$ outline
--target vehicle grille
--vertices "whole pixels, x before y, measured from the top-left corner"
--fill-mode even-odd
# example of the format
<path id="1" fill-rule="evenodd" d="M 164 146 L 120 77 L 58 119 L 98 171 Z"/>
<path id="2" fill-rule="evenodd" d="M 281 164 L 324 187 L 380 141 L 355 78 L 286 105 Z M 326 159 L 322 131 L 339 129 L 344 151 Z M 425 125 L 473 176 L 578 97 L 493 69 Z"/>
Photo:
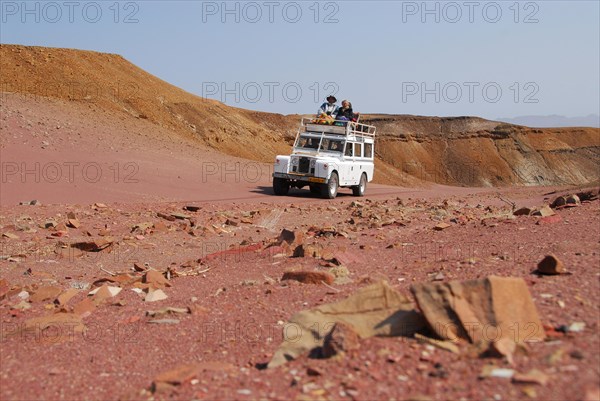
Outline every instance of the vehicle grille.
<path id="1" fill-rule="evenodd" d="M 307 157 L 297 157 L 290 159 L 292 160 L 291 165 L 291 172 L 299 174 L 315 174 L 315 169 L 314 165 L 311 169 L 310 163 L 311 165 L 311 159 Z"/>
<path id="2" fill-rule="evenodd" d="M 309 173 L 310 163 L 310 162 L 309 158 L 303 157 L 301 157 L 299 161 L 299 173 Z"/>

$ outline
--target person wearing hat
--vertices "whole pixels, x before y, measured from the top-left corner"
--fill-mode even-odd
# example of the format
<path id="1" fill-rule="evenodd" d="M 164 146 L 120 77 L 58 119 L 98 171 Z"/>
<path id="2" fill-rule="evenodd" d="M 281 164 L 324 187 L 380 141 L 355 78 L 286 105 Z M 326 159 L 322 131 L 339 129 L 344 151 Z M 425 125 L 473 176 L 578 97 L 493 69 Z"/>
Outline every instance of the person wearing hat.
<path id="1" fill-rule="evenodd" d="M 336 96 L 331 95 L 326 98 L 327 102 L 323 103 L 317 113 L 318 118 L 327 117 L 331 117 L 331 119 L 335 119 L 338 111 L 338 107 L 335 103 L 337 102 Z"/>

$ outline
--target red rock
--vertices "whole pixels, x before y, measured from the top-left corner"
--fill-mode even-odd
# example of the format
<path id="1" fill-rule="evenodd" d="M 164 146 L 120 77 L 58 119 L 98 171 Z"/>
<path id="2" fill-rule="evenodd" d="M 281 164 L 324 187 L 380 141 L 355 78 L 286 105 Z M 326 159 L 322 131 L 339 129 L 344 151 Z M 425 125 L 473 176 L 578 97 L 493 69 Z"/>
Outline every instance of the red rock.
<path id="1" fill-rule="evenodd" d="M 122 289 L 118 287 L 111 287 L 105 284 L 98 289 L 93 295 L 93 299 L 97 306 L 106 300 L 113 297 L 117 295 Z"/>
<path id="2" fill-rule="evenodd" d="M 290 245 L 298 245 L 302 243 L 304 236 L 304 234 L 300 232 L 296 231 L 292 231 L 285 229 L 283 229 L 280 234 L 278 238 L 278 244 L 281 245 L 281 243 L 285 242 Z"/>
<path id="3" fill-rule="evenodd" d="M 330 285 L 334 282 L 335 278 L 333 275 L 327 272 L 311 271 L 297 271 L 293 272 L 285 272 L 281 280 L 293 280 L 298 281 L 305 284 L 322 284 L 323 282 Z"/>
<path id="4" fill-rule="evenodd" d="M 516 216 L 530 215 L 532 211 L 532 209 L 531 208 L 523 207 L 513 212 L 513 215 Z"/>
<path id="5" fill-rule="evenodd" d="M 563 196 L 559 196 L 551 203 L 551 207 L 554 208 L 560 208 L 565 206 L 566 204 L 566 198 Z"/>
<path id="6" fill-rule="evenodd" d="M 34 303 L 49 300 L 54 300 L 62 291 L 61 287 L 51 286 L 43 287 L 36 290 L 29 298 L 30 302 Z"/>
<path id="7" fill-rule="evenodd" d="M 152 285 L 154 288 L 158 288 L 171 287 L 171 283 L 165 277 L 162 273 L 155 270 L 150 270 L 144 274 L 142 281 L 144 283 Z"/>
<path id="8" fill-rule="evenodd" d="M 135 262 L 134 265 L 134 270 L 138 272 L 144 272 L 148 269 L 145 266 L 140 263 Z"/>
<path id="9" fill-rule="evenodd" d="M 327 358 L 337 355 L 346 353 L 360 349 L 360 337 L 350 326 L 341 322 L 337 322 L 331 331 L 326 335 L 322 349 L 322 357 Z"/>
<path id="10" fill-rule="evenodd" d="M 537 216 L 547 217 L 548 216 L 553 216 L 555 213 L 550 206 L 546 205 L 541 208 L 533 212 L 532 215 Z"/>
<path id="11" fill-rule="evenodd" d="M 92 299 L 88 298 L 86 298 L 75 305 L 73 311 L 74 314 L 83 317 L 85 317 L 89 315 L 96 309 L 96 305 Z"/>
<path id="12" fill-rule="evenodd" d="M 153 231 L 156 232 L 164 232 L 168 231 L 168 227 L 164 222 L 160 221 L 158 222 L 154 223 L 152 232 Z"/>
<path id="13" fill-rule="evenodd" d="M 170 215 L 159 212 L 157 212 L 157 216 L 166 220 L 171 221 L 175 221 L 177 217 Z"/>
<path id="14" fill-rule="evenodd" d="M 202 260 L 209 261 L 222 257 L 230 256 L 235 255 L 241 255 L 250 252 L 254 252 L 258 251 L 262 249 L 262 244 L 254 244 L 249 246 L 241 247 L 235 247 L 235 248 L 222 251 L 215 252 L 205 256 Z"/>
<path id="15" fill-rule="evenodd" d="M 434 230 L 439 231 L 446 229 L 452 226 L 448 223 L 442 222 L 433 227 Z"/>
<path id="16" fill-rule="evenodd" d="M 46 329 L 54 327 L 60 329 L 55 331 L 62 337 L 60 338 L 52 338 L 51 340 L 56 343 L 59 339 L 63 341 L 72 339 L 72 333 L 76 332 L 79 333 L 83 331 L 85 327 L 80 316 L 70 313 L 61 312 L 54 314 L 28 319 L 25 323 L 22 329 L 24 331 L 40 333 L 45 331 Z"/>
<path id="17" fill-rule="evenodd" d="M 318 244 L 301 244 L 295 248 L 293 253 L 293 257 L 307 257 L 320 258 L 321 256 L 322 246 Z"/>
<path id="18" fill-rule="evenodd" d="M 74 296 L 78 294 L 78 290 L 74 288 L 69 288 L 63 292 L 55 299 L 55 303 L 59 305 L 59 306 L 63 306 L 67 304 Z"/>
<path id="19" fill-rule="evenodd" d="M 538 264 L 537 268 L 536 273 L 540 274 L 549 275 L 553 275 L 568 274 L 568 273 L 563 264 L 557 257 L 551 254 L 544 257 Z"/>
<path id="20" fill-rule="evenodd" d="M 74 212 L 68 212 L 67 215 L 67 225 L 73 228 L 79 228 L 80 224 L 80 223 L 77 217 Z"/>
<path id="21" fill-rule="evenodd" d="M 10 286 L 7 280 L 5 279 L 0 279 L 0 301 L 1 301 L 5 298 L 6 298 L 10 290 Z"/>
<path id="22" fill-rule="evenodd" d="M 332 261 L 338 265 L 343 265 L 347 267 L 353 264 L 365 262 L 363 256 L 358 253 L 350 251 L 339 251 L 335 252 Z"/>
<path id="23" fill-rule="evenodd" d="M 162 383 L 170 385 L 180 385 L 192 379 L 204 371 L 219 371 L 230 372 L 235 370 L 234 366 L 228 363 L 212 361 L 198 363 L 181 365 L 175 368 L 162 373 L 156 376 L 153 382 L 153 389 L 156 389 L 158 384 Z"/>

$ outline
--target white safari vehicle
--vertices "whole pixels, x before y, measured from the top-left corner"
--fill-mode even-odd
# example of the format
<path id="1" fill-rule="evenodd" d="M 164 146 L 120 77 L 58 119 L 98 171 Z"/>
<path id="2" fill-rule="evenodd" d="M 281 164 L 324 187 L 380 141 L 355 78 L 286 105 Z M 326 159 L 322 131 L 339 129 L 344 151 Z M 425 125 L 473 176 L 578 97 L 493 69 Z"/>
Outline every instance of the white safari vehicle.
<path id="1" fill-rule="evenodd" d="M 291 155 L 280 155 L 276 157 L 273 176 L 273 188 L 276 195 L 286 195 L 291 187 L 302 188 L 308 185 L 312 193 L 317 193 L 326 198 L 332 199 L 336 197 L 339 187 L 352 188 L 354 196 L 363 196 L 368 183 L 373 179 L 374 169 L 374 153 L 375 127 L 355 122 L 343 122 L 344 126 L 317 124 L 313 118 L 302 118 Z"/>

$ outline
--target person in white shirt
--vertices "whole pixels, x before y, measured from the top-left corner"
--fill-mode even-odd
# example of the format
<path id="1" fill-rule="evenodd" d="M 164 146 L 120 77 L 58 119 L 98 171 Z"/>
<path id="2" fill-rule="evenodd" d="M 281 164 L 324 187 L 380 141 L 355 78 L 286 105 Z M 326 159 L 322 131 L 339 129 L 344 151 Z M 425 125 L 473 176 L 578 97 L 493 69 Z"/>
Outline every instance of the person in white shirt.
<path id="1" fill-rule="evenodd" d="M 338 111 L 339 107 L 335 104 L 337 101 L 336 97 L 332 95 L 331 95 L 326 98 L 327 102 L 323 103 L 317 113 L 317 117 L 331 116 L 334 120 L 336 118 Z"/>

